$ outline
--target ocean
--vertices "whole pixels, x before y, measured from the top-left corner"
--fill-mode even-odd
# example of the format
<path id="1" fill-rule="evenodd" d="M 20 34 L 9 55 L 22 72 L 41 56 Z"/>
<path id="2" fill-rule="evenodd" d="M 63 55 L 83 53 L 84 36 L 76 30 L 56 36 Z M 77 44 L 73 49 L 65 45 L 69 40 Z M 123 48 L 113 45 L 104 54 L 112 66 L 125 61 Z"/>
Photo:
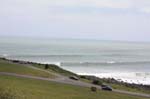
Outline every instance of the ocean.
<path id="1" fill-rule="evenodd" d="M 19 60 L 30 61 L 40 63 L 51 64 L 56 64 L 65 69 L 81 75 L 93 75 L 102 78 L 114 78 L 118 80 L 130 83 L 143 84 L 150 85 L 150 43 L 133 42 L 111 41 L 90 40 L 68 39 L 64 39 L 32 38 L 6 38 L 6 37 L 0 39 L 0 57 L 5 57 L 9 59 L 15 59 Z"/>

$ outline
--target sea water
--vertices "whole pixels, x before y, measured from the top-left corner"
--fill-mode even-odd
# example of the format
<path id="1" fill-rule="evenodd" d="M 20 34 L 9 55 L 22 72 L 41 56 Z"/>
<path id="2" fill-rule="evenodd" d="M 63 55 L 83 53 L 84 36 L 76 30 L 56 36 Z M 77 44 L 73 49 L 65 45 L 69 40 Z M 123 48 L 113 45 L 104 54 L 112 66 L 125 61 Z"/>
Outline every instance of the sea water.
<path id="1" fill-rule="evenodd" d="M 150 43 L 131 42 L 111 41 L 90 40 L 68 39 L 64 39 L 32 38 L 5 38 L 7 37 L 3 38 L 1 36 L 0 43 L 0 55 L 1 57 L 5 57 L 9 59 L 13 59 L 29 61 L 41 63 L 51 63 L 56 64 L 63 68 L 78 74 L 87 75 L 94 75 L 101 78 L 114 78 L 125 82 L 141 84 L 146 84 L 150 85 Z"/>

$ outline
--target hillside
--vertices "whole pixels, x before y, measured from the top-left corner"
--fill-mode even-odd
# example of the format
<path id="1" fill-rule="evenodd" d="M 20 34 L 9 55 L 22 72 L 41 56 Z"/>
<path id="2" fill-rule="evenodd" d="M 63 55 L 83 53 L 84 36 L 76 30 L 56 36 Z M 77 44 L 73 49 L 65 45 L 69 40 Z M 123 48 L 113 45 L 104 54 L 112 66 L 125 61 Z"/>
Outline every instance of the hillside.
<path id="1" fill-rule="evenodd" d="M 122 94 L 114 92 L 103 91 L 98 89 L 98 91 L 96 92 L 92 92 L 89 87 L 88 87 L 80 86 L 80 84 L 83 84 L 84 86 L 84 82 L 80 81 L 78 81 L 68 80 L 70 79 L 64 75 L 70 76 L 68 75 L 77 75 L 72 73 L 64 70 L 58 67 L 54 67 L 54 65 L 47 70 L 41 69 L 43 67 L 39 68 L 35 68 L 42 65 L 30 63 L 26 64 L 26 63 L 21 64 L 15 61 L 16 62 L 13 61 L 2 59 L 0 61 L 0 72 L 10 73 L 20 75 L 22 76 L 6 75 L 0 74 L 0 97 L 3 97 L 2 99 L 110 99 L 111 96 L 111 99 L 148 99 L 146 98 L 140 97 Z M 64 77 L 64 83 L 63 81 L 59 81 Z M 33 77 L 38 77 L 41 79 L 36 79 Z M 9 97 L 5 98 L 4 97 L 5 96 L 11 96 Z M 36 67 L 31 67 L 34 66 Z M 85 85 L 86 86 L 86 82 Z"/>

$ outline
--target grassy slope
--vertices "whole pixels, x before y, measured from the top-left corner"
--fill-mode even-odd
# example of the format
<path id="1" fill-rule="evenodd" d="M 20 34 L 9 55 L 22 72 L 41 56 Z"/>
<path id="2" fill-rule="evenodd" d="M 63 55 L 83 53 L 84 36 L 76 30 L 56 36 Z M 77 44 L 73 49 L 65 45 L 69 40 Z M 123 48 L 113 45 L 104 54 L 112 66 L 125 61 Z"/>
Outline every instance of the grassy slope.
<path id="1" fill-rule="evenodd" d="M 146 89 L 141 88 L 143 87 L 139 88 L 141 87 L 137 88 L 139 87 L 133 87 L 129 85 L 127 86 L 128 85 L 124 86 L 126 85 L 119 83 L 121 84 L 115 83 L 110 83 L 112 82 L 107 83 L 109 82 L 103 79 L 98 80 L 100 81 L 100 83 L 112 86 L 113 89 L 123 90 L 133 92 L 143 93 L 150 94 L 150 90 Z M 85 82 L 92 83 L 93 80 L 85 79 L 80 79 Z M 86 77 L 85 75 L 84 77 Z"/>
<path id="2" fill-rule="evenodd" d="M 150 91 L 150 90 L 139 89 L 137 88 L 133 88 L 118 84 L 114 84 L 108 83 L 109 86 L 110 85 L 114 88 L 112 89 L 117 89 L 129 91 L 134 92 L 144 93 L 148 93 L 149 95 Z M 50 65 L 48 71 L 57 73 L 67 76 L 74 75 L 76 75 L 72 73 L 62 69 L 54 65 Z M 32 65 L 38 68 L 44 69 L 44 65 L 40 64 L 34 64 Z M 88 83 L 92 83 L 92 81 L 90 80 L 80 78 L 80 80 Z M 104 83 L 108 84 L 106 82 L 102 82 Z"/>
<path id="3" fill-rule="evenodd" d="M 135 88 L 128 87 L 120 84 L 114 84 L 108 83 L 109 86 L 110 85 L 114 88 L 112 89 L 117 89 L 129 91 L 133 92 L 146 93 L 150 94 L 150 90 L 147 90 Z M 57 73 L 68 76 L 71 75 L 76 75 L 72 73 L 64 70 L 58 67 L 55 67 L 55 65 L 53 66 L 54 65 L 50 65 L 48 71 Z M 40 64 L 41 65 L 36 64 L 32 65 L 38 68 L 44 69 L 44 65 Z M 90 80 L 80 78 L 80 80 L 88 83 L 92 83 L 92 81 Z M 104 83 L 108 84 L 106 82 L 102 82 Z"/>
<path id="4" fill-rule="evenodd" d="M 23 64 L 21 67 L 21 64 L 15 64 L 7 61 L 1 60 L 0 61 L 0 72 L 6 72 L 15 73 L 29 75 L 35 76 L 46 77 L 51 77 L 49 78 L 55 77 L 53 75 L 42 71 L 31 69 L 33 68 L 25 67 Z"/>
<path id="5" fill-rule="evenodd" d="M 22 64 L 15 64 L 4 60 L 0 60 L 0 72 L 8 72 L 21 74 L 30 75 L 44 77 L 52 77 L 50 78 L 54 77 L 54 76 L 50 74 L 45 72 L 32 69 L 24 66 L 25 65 L 21 66 L 20 65 Z M 50 67 L 48 70 L 52 72 L 55 72 L 66 75 L 74 75 L 74 74 L 67 71 L 61 69 L 57 67 L 53 66 L 54 67 Z M 126 86 L 117 85 L 113 85 L 113 88 L 127 90 L 137 92 L 143 92 L 143 90 L 140 91 L 132 88 L 124 87 Z M 33 65 L 39 68 L 43 68 L 44 70 L 44 66 L 42 65 L 35 64 Z M 12 67 L 14 68 L 11 68 Z M 84 79 L 83 80 L 84 82 Z M 145 91 L 144 92 L 145 94 Z"/>
<path id="6" fill-rule="evenodd" d="M 145 90 L 141 88 L 142 89 L 137 88 L 133 88 L 122 85 L 114 84 L 108 84 L 110 85 L 115 89 L 125 90 L 128 91 L 132 92 L 145 93 L 150 94 L 150 90 Z"/>
<path id="7" fill-rule="evenodd" d="M 77 77 L 77 75 L 69 71 L 63 69 L 53 64 L 49 64 L 49 68 L 47 69 L 48 71 L 56 73 L 67 76 L 74 75 L 76 75 Z M 34 66 L 38 68 L 44 69 L 45 68 L 43 64 L 31 64 Z"/>
<path id="8" fill-rule="evenodd" d="M 145 99 L 147 98 L 142 98 L 133 96 L 129 96 L 121 94 L 111 92 L 99 91 L 95 93 L 90 91 L 88 88 L 84 88 L 75 86 L 68 85 L 55 83 L 53 82 L 44 81 L 28 79 L 24 78 L 20 78 L 9 76 L 1 76 L 0 74 L 0 88 L 6 89 L 7 87 L 10 90 L 14 90 L 12 91 L 20 97 L 17 99 Z"/>

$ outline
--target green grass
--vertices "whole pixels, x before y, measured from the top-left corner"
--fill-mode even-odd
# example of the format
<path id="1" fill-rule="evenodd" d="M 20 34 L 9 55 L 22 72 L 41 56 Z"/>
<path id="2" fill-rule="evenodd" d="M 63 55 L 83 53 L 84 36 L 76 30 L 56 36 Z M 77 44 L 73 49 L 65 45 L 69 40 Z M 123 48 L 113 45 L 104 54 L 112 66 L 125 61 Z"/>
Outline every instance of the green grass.
<path id="1" fill-rule="evenodd" d="M 37 80 L 29 79 L 25 78 L 21 78 L 10 76 L 1 76 L 0 74 L 0 88 L 4 89 L 8 89 L 12 91 L 16 97 L 16 99 L 146 99 L 148 98 L 143 98 L 139 97 L 131 96 L 126 95 L 112 92 L 100 91 L 95 92 L 91 92 L 89 88 L 84 88 L 70 85 L 60 84 L 52 82 Z"/>
<path id="2" fill-rule="evenodd" d="M 0 99 L 16 99 L 17 95 L 16 97 L 16 93 L 15 93 L 9 89 L 7 88 L 3 89 L 2 87 L 0 90 Z"/>
<path id="3" fill-rule="evenodd" d="M 29 75 L 43 77 L 53 78 L 54 76 L 54 75 L 43 71 L 37 70 L 35 70 L 26 66 L 26 65 L 19 64 L 15 64 L 7 60 L 4 60 L 0 59 L 0 72 L 7 72 L 20 74 Z M 53 64 L 49 65 L 49 67 L 48 71 L 55 73 L 58 73 L 62 75 L 68 76 L 73 75 L 77 75 L 75 74 L 70 72 L 62 69 L 55 65 L 51 65 Z M 113 84 L 108 84 L 110 85 L 115 89 L 119 89 L 135 92 L 150 93 L 150 91 L 141 89 L 142 90 L 135 88 L 131 88 L 123 85 Z M 35 64 L 33 63 L 32 65 L 39 68 L 44 69 L 44 65 L 40 64 Z M 82 78 L 79 80 L 90 83 L 91 81 L 86 79 L 82 79 Z M 95 98 L 88 98 L 87 96 L 87 99 L 97 99 Z M 64 86 L 68 86 L 66 85 L 61 85 Z M 100 92 L 98 93 L 102 93 L 104 92 Z M 134 99 L 136 98 L 132 98 L 130 99 Z M 30 89 L 31 91 L 30 87 L 28 90 Z M 0 83 L 2 86 L 1 82 Z M 53 84 L 55 85 L 54 82 Z M 42 83 L 41 85 L 43 86 Z M 60 98 L 55 98 L 58 99 Z M 70 98 L 73 99 L 75 98 Z M 114 99 L 116 98 L 111 98 Z M 6 87 L 5 89 L 7 89 Z M 12 87 L 11 89 L 13 89 Z M 83 89 L 85 89 L 84 87 Z M 29 95 L 28 93 L 27 95 Z M 61 99 L 63 99 L 62 97 Z M 70 99 L 69 97 L 68 99 Z M 118 97 L 117 99 L 119 99 Z M 18 91 L 17 92 L 18 94 Z"/>
<path id="4" fill-rule="evenodd" d="M 39 70 L 35 70 L 24 65 L 20 64 L 16 64 L 9 62 L 5 60 L 0 60 L 0 72 L 7 72 L 21 74 L 35 76 L 46 77 L 47 78 L 51 77 L 50 78 L 54 77 L 52 74 L 44 72 Z"/>
<path id="5" fill-rule="evenodd" d="M 106 80 L 102 79 L 98 80 L 103 84 L 109 85 L 114 89 L 123 90 L 133 92 L 141 93 L 150 94 L 150 90 L 142 88 L 143 87 L 135 87 L 128 85 L 123 84 L 119 83 L 121 84 L 117 83 L 110 83 L 112 82 L 108 83 L 108 80 L 104 79 Z M 93 80 L 87 79 L 88 77 L 89 76 L 82 76 L 85 77 L 85 78 L 81 78 L 81 82 L 82 81 L 89 83 L 92 83 Z M 87 77 L 87 78 L 86 78 L 86 77 Z"/>
<path id="6" fill-rule="evenodd" d="M 56 73 L 67 76 L 76 75 L 77 77 L 77 75 L 69 71 L 63 69 L 58 66 L 53 64 L 49 64 L 49 68 L 47 69 L 48 71 Z M 42 64 L 31 64 L 34 66 L 38 68 L 44 69 L 46 67 Z"/>
<path id="7" fill-rule="evenodd" d="M 150 90 L 145 90 L 141 88 L 142 89 L 138 88 L 134 88 L 128 87 L 124 85 L 118 84 L 108 84 L 110 85 L 115 89 L 125 90 L 128 91 L 132 92 L 145 93 L 150 94 Z"/>

